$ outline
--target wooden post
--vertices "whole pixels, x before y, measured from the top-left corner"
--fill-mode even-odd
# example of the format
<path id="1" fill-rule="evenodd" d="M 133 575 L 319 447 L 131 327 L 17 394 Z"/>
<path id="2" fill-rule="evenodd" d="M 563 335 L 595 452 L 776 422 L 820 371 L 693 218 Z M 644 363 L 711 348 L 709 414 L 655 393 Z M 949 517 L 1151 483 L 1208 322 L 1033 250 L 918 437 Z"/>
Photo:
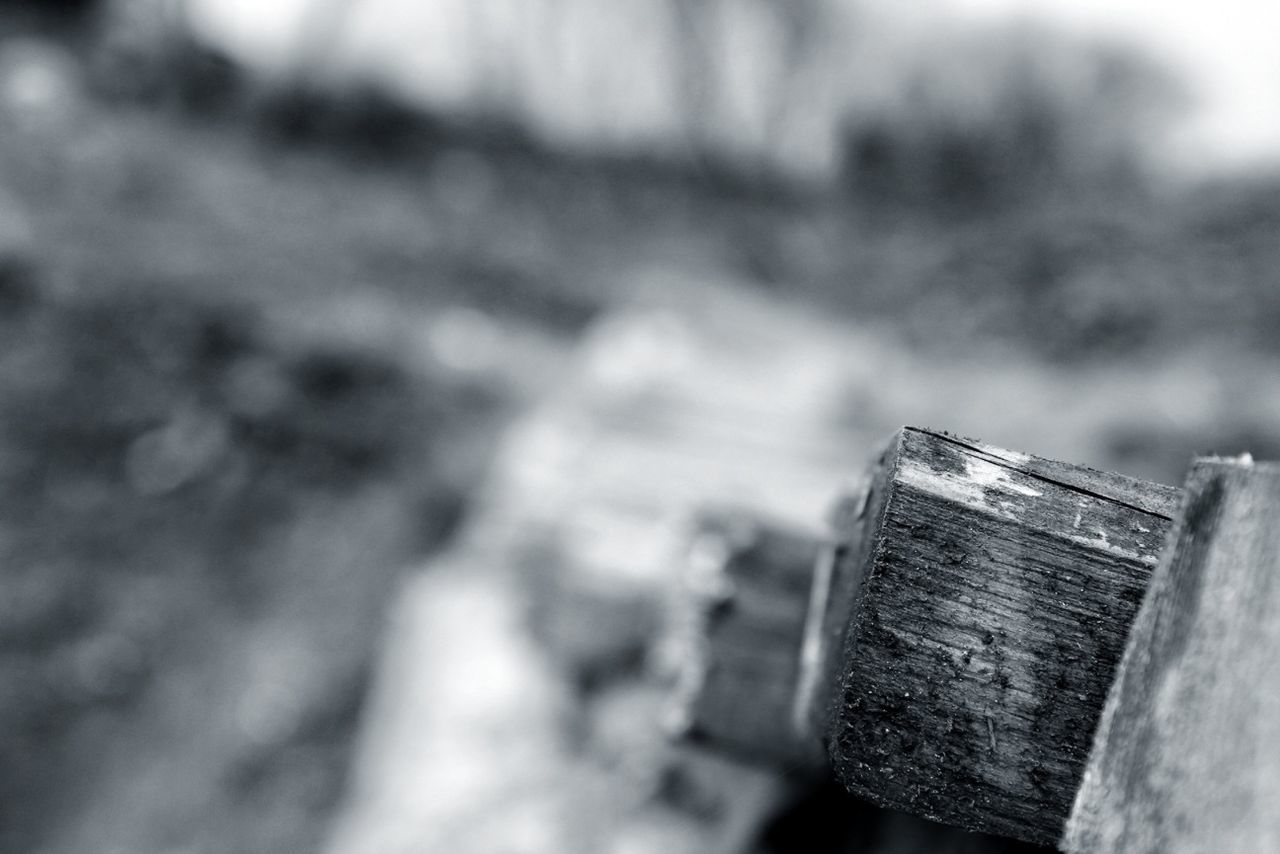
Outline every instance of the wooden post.
<path id="1" fill-rule="evenodd" d="M 1064 464 L 910 427 L 899 433 L 881 459 L 855 515 L 862 540 L 846 544 L 836 561 L 823 638 L 841 649 L 825 657 L 835 668 L 826 680 L 831 705 L 825 723 L 828 750 L 838 779 L 850 790 L 877 803 L 959 826 L 1046 844 L 1057 841 L 1081 776 L 1093 732 L 1131 623 L 1175 511 L 1178 489 Z"/>
<path id="2" fill-rule="evenodd" d="M 865 854 L 1026 854 L 1036 849 L 1013 840 L 975 834 L 850 799 L 830 797 L 830 769 L 816 732 L 797 728 L 792 713 L 811 588 L 816 589 L 831 550 L 824 539 L 746 510 L 717 509 L 703 513 L 695 522 L 684 611 L 689 619 L 681 649 L 682 672 L 673 717 L 677 734 L 687 742 L 726 757 L 771 770 L 778 782 L 790 782 L 793 788 L 777 790 L 772 806 L 789 799 L 792 819 L 778 837 L 782 850 L 820 846 L 825 850 Z"/>
<path id="3" fill-rule="evenodd" d="M 1203 459 L 1195 462 L 1189 475 L 1181 515 L 1136 619 L 1116 681 L 1112 687 L 1062 845 L 1069 852 L 1165 852 L 1172 854 L 1280 851 L 1280 464 L 1255 464 L 1248 460 Z"/>
<path id="4" fill-rule="evenodd" d="M 675 734 L 687 741 L 711 747 L 731 756 L 805 774 L 826 768 L 826 758 L 816 737 L 802 737 L 794 728 L 791 714 L 798 678 L 800 650 L 814 565 L 823 544 L 817 535 L 800 531 L 744 510 L 722 509 L 703 513 L 695 523 L 687 585 L 685 641 L 682 645 L 681 675 L 671 722 Z"/>

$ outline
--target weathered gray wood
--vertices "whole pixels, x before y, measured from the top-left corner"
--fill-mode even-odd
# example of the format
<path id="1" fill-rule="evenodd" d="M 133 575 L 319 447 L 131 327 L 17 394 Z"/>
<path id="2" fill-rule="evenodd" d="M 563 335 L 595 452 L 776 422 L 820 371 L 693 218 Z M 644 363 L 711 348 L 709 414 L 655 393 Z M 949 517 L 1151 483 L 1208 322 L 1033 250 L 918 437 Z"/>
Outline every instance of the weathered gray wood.
<path id="1" fill-rule="evenodd" d="M 910 427 L 900 432 L 882 458 L 856 521 L 864 536 L 838 557 L 829 611 L 837 625 L 825 631 L 844 645 L 832 683 L 826 741 L 837 777 L 850 790 L 875 802 L 959 826 L 1047 844 L 1058 840 L 1086 759 L 1092 735 L 1125 638 L 1176 508 L 1179 490 L 1037 458 Z"/>
<path id="2" fill-rule="evenodd" d="M 1070 852 L 1157 852 L 1173 854 L 1280 851 L 1280 465 L 1237 460 L 1198 460 L 1191 469 L 1181 515 L 1136 618 L 1117 678 L 1111 690 L 1062 844 Z"/>
<path id="3" fill-rule="evenodd" d="M 682 669 L 673 720 L 678 736 L 720 755 L 771 768 L 776 774 L 814 786 L 792 789 L 793 809 L 829 826 L 834 836 L 811 837 L 812 830 L 794 828 L 779 841 L 809 848 L 821 837 L 828 850 L 878 854 L 930 852 L 934 854 L 1008 854 L 1039 850 L 1013 840 L 968 832 L 847 798 L 836 800 L 823 793 L 830 770 L 817 733 L 797 728 L 792 712 L 797 688 L 799 654 L 817 569 L 827 564 L 817 558 L 832 551 L 827 540 L 744 509 L 720 508 L 704 512 L 695 522 L 683 611 L 689 621 L 683 628 Z M 837 513 L 841 518 L 854 511 L 850 508 Z M 848 837 L 835 846 L 834 835 Z"/>
<path id="4" fill-rule="evenodd" d="M 824 753 L 816 736 L 802 737 L 794 726 L 792 711 L 799 673 L 799 659 L 814 566 L 823 544 L 819 537 L 745 510 L 721 508 L 704 512 L 695 522 L 687 577 L 682 665 L 671 723 L 675 734 L 685 740 L 744 759 L 803 774 L 827 767 Z"/>

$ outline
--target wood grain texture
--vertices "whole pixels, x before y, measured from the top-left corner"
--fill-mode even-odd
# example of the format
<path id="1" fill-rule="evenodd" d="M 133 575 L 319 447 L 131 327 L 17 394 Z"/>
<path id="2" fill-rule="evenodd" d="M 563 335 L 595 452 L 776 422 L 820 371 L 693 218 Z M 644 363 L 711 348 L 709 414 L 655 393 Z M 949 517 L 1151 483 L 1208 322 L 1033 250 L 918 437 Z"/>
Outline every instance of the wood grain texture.
<path id="1" fill-rule="evenodd" d="M 1183 508 L 1137 618 L 1096 735 L 1088 766 L 1062 844 L 1070 852 L 1167 852 L 1173 854 L 1280 851 L 1280 617 L 1280 465 L 1231 460 L 1199 460 L 1189 474 Z"/>
<path id="2" fill-rule="evenodd" d="M 827 793 L 831 772 L 817 732 L 807 728 L 798 729 L 790 712 L 797 686 L 797 658 L 808 622 L 806 600 L 820 583 L 817 570 L 831 565 L 831 542 L 746 509 L 720 509 L 703 513 L 695 524 L 684 610 L 690 617 L 675 719 L 683 737 L 722 756 L 773 769 L 778 775 L 813 786 L 795 790 L 792 824 L 779 839 L 783 850 L 835 850 L 870 854 L 1026 854 L 1043 849 L 1013 840 L 970 832 L 847 797 L 833 798 Z M 845 531 L 857 515 L 864 492 L 851 486 L 833 514 L 834 528 Z"/>
<path id="3" fill-rule="evenodd" d="M 793 726 L 792 711 L 799 673 L 799 658 L 815 562 L 823 544 L 817 536 L 743 510 L 720 509 L 703 513 L 696 522 L 690 558 L 685 611 L 689 618 L 673 726 L 680 738 L 747 760 L 762 762 L 784 771 L 806 772 L 826 768 L 826 759 L 817 737 L 803 737 Z"/>
<path id="4" fill-rule="evenodd" d="M 861 520 L 866 536 L 842 555 L 835 573 L 840 590 L 831 595 L 844 622 L 842 655 L 827 723 L 827 744 L 837 777 L 849 790 L 874 802 L 956 825 L 1040 843 L 1054 843 L 1061 833 L 1124 641 L 1175 511 L 1179 490 L 1033 457 L 910 427 L 900 432 L 878 465 Z"/>

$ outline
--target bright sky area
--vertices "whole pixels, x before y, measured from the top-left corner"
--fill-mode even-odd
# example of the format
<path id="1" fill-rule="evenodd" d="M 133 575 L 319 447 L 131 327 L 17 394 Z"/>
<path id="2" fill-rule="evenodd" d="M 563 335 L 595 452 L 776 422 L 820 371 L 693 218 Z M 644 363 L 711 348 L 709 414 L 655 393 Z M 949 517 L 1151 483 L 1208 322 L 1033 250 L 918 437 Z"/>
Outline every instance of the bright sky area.
<path id="1" fill-rule="evenodd" d="M 1280 167 L 1280 8 L 1278 0 L 1217 0 L 1212 4 L 1175 0 L 926 0 L 903 17 L 909 26 L 924 27 L 948 17 L 995 22 L 1027 17 L 1135 43 L 1182 74 L 1197 106 L 1166 146 L 1170 159 L 1194 172 L 1212 172 L 1257 166 Z M 195 20 L 210 36 L 251 62 L 266 66 L 286 64 L 297 46 L 305 10 L 318 4 L 345 5 L 351 14 L 344 36 L 362 68 L 373 65 L 427 98 L 445 99 L 464 88 L 476 62 L 476 42 L 459 36 L 473 34 L 477 25 L 498 30 L 489 48 L 500 53 L 515 46 L 529 59 L 528 42 L 544 43 L 537 10 L 552 6 L 518 0 L 276 0 L 268 5 L 254 0 L 191 0 Z M 626 47 L 593 53 L 591 49 L 621 31 L 635 33 L 633 44 L 640 46 L 650 0 L 638 0 L 586 14 L 594 31 L 575 47 L 578 65 L 625 64 Z M 560 91 L 555 77 L 547 75 L 539 111 L 552 114 L 549 124 L 581 122 L 581 112 L 595 109 L 581 91 Z M 645 91 L 632 92 L 626 109 L 638 111 L 645 107 Z M 640 136 L 656 125 L 641 118 L 628 125 Z M 897 5 L 883 0 L 862 0 L 884 12 Z M 624 73 L 622 80 L 643 80 L 644 75 Z M 353 47 L 357 42 L 378 48 L 360 52 Z M 537 76 L 537 68 L 524 68 L 522 76 Z M 653 64 L 652 59 L 640 58 L 637 65 Z M 588 80 L 601 75 L 587 71 Z"/>

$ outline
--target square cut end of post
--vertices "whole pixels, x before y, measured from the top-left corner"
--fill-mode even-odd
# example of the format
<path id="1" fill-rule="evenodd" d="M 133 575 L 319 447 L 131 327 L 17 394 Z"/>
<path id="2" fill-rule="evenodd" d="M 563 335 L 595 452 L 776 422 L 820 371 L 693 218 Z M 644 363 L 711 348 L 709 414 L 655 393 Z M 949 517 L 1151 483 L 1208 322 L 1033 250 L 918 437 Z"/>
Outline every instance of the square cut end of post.
<path id="1" fill-rule="evenodd" d="M 1177 501 L 1177 490 L 1083 467 L 1064 464 L 932 431 L 906 427 L 895 436 L 870 473 L 865 502 L 838 544 L 824 631 L 840 649 L 828 666 L 825 740 L 836 776 L 848 789 L 877 803 L 963 827 L 1044 844 L 1056 842 L 1073 797 L 1105 694 Z"/>

